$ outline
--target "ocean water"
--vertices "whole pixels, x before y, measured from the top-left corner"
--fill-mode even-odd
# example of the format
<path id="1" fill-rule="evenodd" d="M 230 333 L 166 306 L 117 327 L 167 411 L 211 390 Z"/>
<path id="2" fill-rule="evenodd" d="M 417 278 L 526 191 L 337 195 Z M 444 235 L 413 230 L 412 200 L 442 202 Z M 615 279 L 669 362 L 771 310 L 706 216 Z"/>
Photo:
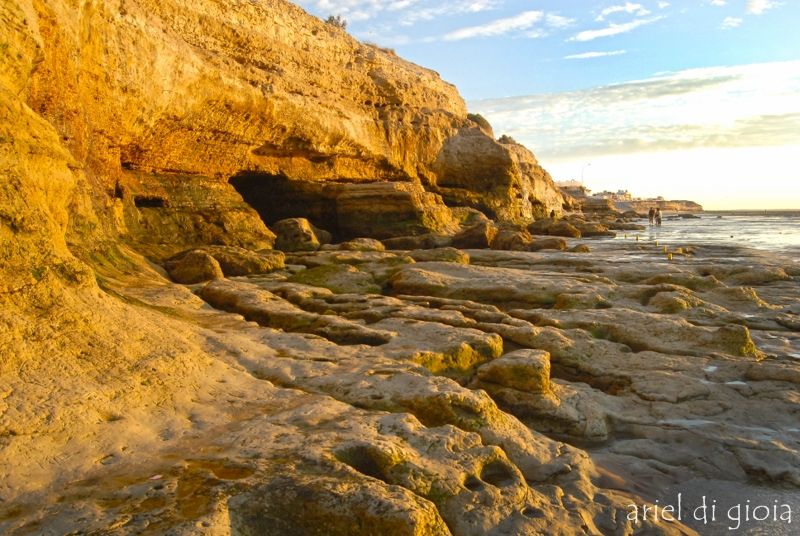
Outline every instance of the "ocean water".
<path id="1" fill-rule="evenodd" d="M 748 212 L 704 212 L 696 218 L 685 219 L 672 216 L 666 216 L 661 227 L 648 226 L 648 230 L 628 233 L 638 233 L 642 239 L 657 240 L 667 245 L 711 244 L 753 248 L 795 255 L 800 258 L 800 211 L 750 211 Z"/>

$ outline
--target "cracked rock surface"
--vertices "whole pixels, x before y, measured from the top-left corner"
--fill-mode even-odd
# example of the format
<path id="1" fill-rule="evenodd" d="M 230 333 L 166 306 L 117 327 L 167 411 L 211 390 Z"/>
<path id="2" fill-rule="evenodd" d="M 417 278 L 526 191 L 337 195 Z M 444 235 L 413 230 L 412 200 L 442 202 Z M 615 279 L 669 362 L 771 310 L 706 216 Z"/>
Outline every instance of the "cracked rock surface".
<path id="1" fill-rule="evenodd" d="M 14 535 L 301 535 L 565 535 L 696 534 L 690 526 L 629 519 L 630 503 L 651 505 L 676 491 L 797 499 L 800 320 L 797 261 L 737 248 L 683 247 L 669 263 L 650 245 L 607 239 L 580 243 L 574 236 L 613 236 L 609 226 L 579 220 L 536 238 L 526 226 L 535 218 L 563 210 L 563 198 L 531 152 L 516 143 L 501 143 L 470 117 L 456 89 L 434 73 L 351 37 L 282 0 L 109 0 L 98 2 L 11 0 L 0 3 L 0 531 Z"/>
<path id="2" fill-rule="evenodd" d="M 776 266 L 754 258 L 753 272 L 788 275 L 746 287 L 711 247 L 678 262 L 653 260 L 651 274 L 640 264 L 647 246 L 595 241 L 589 254 L 471 250 L 448 261 L 396 262 L 385 286 L 372 293 L 348 293 L 296 282 L 298 274 L 333 265 L 354 268 L 336 272 L 337 280 L 381 271 L 371 253 L 304 252 L 290 271 L 217 280 L 188 287 L 166 283 L 154 273 L 147 277 L 109 274 L 105 286 L 130 304 L 115 306 L 115 318 L 135 318 L 150 347 L 157 332 L 174 338 L 170 352 L 130 362 L 127 374 L 112 374 L 96 387 L 80 380 L 42 389 L 38 408 L 25 405 L 24 382 L 34 371 L 4 384 L 3 457 L 3 505 L 1 527 L 12 532 L 92 530 L 102 533 L 267 534 L 302 533 L 323 522 L 332 534 L 349 534 L 356 520 L 363 534 L 692 534 L 692 529 L 673 523 L 633 523 L 627 520 L 628 504 L 659 500 L 663 491 L 691 481 L 712 491 L 731 486 L 800 486 L 797 352 L 800 336 L 778 320 L 796 317 L 797 269 L 775 258 Z M 140 353 L 128 333 L 118 332 L 110 351 Z M 659 294 L 680 295 L 688 307 L 664 313 Z M 379 261 L 408 258 L 405 252 L 381 252 Z M 90 359 L 83 366 L 100 374 L 102 363 Z M 720 266 L 711 285 L 706 265 Z M 44 417 L 50 428 L 34 424 Z"/>

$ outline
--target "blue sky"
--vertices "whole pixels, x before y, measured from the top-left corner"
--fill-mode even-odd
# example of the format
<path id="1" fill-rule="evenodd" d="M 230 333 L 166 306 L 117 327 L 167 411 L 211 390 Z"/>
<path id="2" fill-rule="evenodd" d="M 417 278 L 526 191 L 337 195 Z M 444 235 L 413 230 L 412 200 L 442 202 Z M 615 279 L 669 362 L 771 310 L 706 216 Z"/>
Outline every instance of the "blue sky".
<path id="1" fill-rule="evenodd" d="M 301 0 L 296 3 L 320 17 L 338 13 L 348 20 L 348 30 L 357 38 L 394 48 L 400 56 L 435 70 L 459 88 L 471 111 L 487 116 L 498 134 L 506 132 L 533 150 L 556 179 L 576 178 L 581 174 L 593 189 L 628 188 L 636 194 L 697 199 L 710 208 L 800 208 L 800 21 L 800 2 L 793 0 L 596 1 L 448 0 Z"/>

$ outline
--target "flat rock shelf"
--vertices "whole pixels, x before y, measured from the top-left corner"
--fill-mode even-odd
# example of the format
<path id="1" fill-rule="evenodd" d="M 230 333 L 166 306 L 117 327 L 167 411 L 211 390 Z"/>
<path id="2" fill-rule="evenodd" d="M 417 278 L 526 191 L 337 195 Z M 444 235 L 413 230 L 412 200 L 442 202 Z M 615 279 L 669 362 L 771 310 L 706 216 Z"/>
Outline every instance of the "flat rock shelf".
<path id="1" fill-rule="evenodd" d="M 697 245 L 694 254 L 666 259 L 660 246 L 631 240 L 593 240 L 589 252 L 464 250 L 445 261 L 413 261 L 406 251 L 327 251 L 286 254 L 287 270 L 186 286 L 108 277 L 105 287 L 134 305 L 141 322 L 158 321 L 182 334 L 182 352 L 160 356 L 138 372 L 136 395 L 124 391 L 121 378 L 104 387 L 86 381 L 73 386 L 89 398 L 80 431 L 55 414 L 64 442 L 47 445 L 22 430 L 5 438 L 3 489 L 4 505 L 0 526 L 19 533 L 87 529 L 120 533 L 158 532 L 225 534 L 306 534 L 322 522 L 330 534 L 352 534 L 354 522 L 367 534 L 646 534 L 719 534 L 730 525 L 727 517 L 705 525 L 694 520 L 630 519 L 631 504 L 666 505 L 681 493 L 686 508 L 701 498 L 789 504 L 797 511 L 800 480 L 798 401 L 800 334 L 797 329 L 798 269 L 788 258 Z M 765 526 L 777 534 L 788 526 L 779 520 Z M 13 403 L 19 392 L 13 389 L 3 400 Z M 42 460 L 59 458 L 58 470 Z"/>

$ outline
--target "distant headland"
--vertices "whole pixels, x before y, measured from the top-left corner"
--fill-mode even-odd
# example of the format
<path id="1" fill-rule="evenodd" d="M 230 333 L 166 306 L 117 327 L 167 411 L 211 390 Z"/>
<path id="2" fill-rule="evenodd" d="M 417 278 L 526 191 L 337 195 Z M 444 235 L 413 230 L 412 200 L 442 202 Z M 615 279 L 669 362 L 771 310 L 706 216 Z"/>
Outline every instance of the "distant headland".
<path id="1" fill-rule="evenodd" d="M 575 180 L 555 181 L 565 198 L 566 204 L 575 210 L 579 210 L 586 213 L 618 213 L 635 212 L 641 216 L 646 216 L 651 207 L 658 207 L 664 212 L 669 212 L 691 214 L 703 212 L 703 207 L 694 201 L 684 200 L 667 200 L 662 197 L 644 199 L 636 197 L 626 190 L 620 190 L 616 192 L 605 191 L 594 194 L 580 182 Z"/>

